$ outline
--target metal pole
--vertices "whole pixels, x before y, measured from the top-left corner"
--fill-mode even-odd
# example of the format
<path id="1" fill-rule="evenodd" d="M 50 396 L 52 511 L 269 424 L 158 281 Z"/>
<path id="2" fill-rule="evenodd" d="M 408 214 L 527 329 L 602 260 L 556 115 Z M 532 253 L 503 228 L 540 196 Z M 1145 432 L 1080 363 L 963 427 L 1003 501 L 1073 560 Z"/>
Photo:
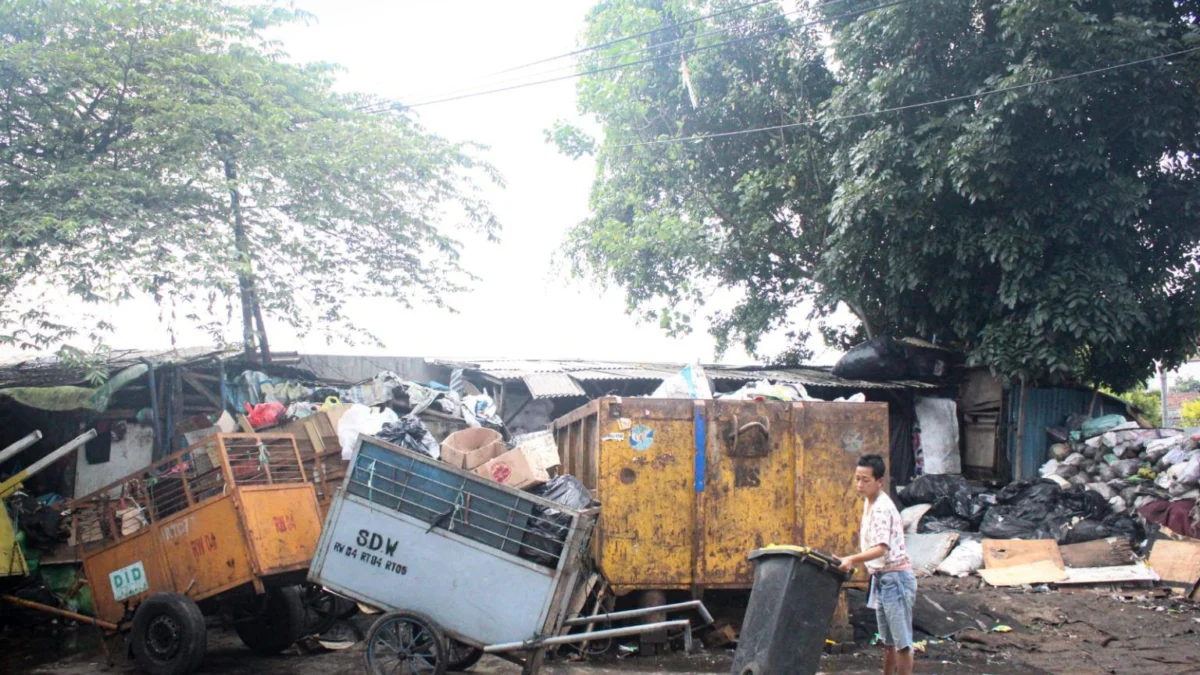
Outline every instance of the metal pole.
<path id="1" fill-rule="evenodd" d="M 97 433 L 94 428 L 47 455 L 17 474 L 0 484 L 0 498 L 6 497 L 24 481 L 96 437 Z"/>
<path id="2" fill-rule="evenodd" d="M 583 617 L 572 618 L 564 622 L 563 626 L 575 626 L 606 622 L 641 617 L 654 614 L 696 609 L 704 620 L 706 625 L 713 623 L 713 618 L 702 602 L 698 600 L 690 601 L 653 607 L 616 612 Z"/>
<path id="3" fill-rule="evenodd" d="M 590 640 L 630 636 L 672 628 L 682 628 L 685 632 L 685 646 L 690 652 L 691 634 L 690 620 L 673 620 L 648 624 L 552 637 L 524 642 L 515 642 L 484 646 L 484 653 L 493 653 L 520 650 L 528 650 L 540 647 L 568 644 Z"/>
<path id="4" fill-rule="evenodd" d="M 0 595 L 0 599 L 16 605 L 64 617 L 83 623 L 94 625 L 107 630 L 114 631 L 119 629 L 119 625 L 73 612 L 30 601 L 10 595 Z"/>
<path id="5" fill-rule="evenodd" d="M 2 451 L 0 451 L 0 465 L 6 461 L 42 439 L 43 436 L 40 430 L 36 430 L 23 438 L 7 447 Z"/>
<path id="6" fill-rule="evenodd" d="M 1168 395 L 1169 391 L 1167 375 L 1163 369 L 1160 361 L 1156 366 L 1159 378 L 1161 399 L 1160 402 L 1161 415 L 1162 419 L 1160 424 L 1161 428 L 1169 426 Z"/>

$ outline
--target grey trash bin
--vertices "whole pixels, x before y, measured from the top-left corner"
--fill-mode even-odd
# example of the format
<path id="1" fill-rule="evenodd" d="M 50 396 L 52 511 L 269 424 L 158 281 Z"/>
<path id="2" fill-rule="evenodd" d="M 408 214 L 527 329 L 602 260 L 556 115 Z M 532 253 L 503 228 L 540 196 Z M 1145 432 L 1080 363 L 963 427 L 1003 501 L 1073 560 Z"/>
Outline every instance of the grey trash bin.
<path id="1" fill-rule="evenodd" d="M 850 576 L 838 570 L 838 561 L 834 557 L 802 547 L 759 548 L 748 556 L 756 565 L 754 581 L 733 664 L 732 675 L 810 675 L 817 672 L 842 585 Z"/>

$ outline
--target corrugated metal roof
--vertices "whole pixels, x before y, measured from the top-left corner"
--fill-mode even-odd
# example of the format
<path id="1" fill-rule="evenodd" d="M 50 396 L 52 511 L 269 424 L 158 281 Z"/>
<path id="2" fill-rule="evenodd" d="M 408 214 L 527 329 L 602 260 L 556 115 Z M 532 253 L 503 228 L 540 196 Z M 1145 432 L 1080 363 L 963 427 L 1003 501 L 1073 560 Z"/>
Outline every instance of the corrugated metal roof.
<path id="1" fill-rule="evenodd" d="M 473 363 L 445 362 L 446 366 L 467 367 L 502 381 L 524 380 L 532 374 L 564 374 L 577 382 L 629 380 L 662 380 L 680 371 L 685 364 L 635 363 L 557 360 L 532 361 L 528 360 L 509 360 L 495 361 L 481 360 Z M 866 381 L 845 379 L 832 375 L 831 368 L 813 366 L 778 368 L 719 366 L 704 366 L 709 377 L 716 380 L 746 382 L 763 379 L 808 386 L 863 390 L 918 388 L 923 389 L 935 388 L 935 385 L 911 380 L 889 381 Z M 547 391 L 567 391 L 562 379 L 548 380 Z"/>
<path id="2" fill-rule="evenodd" d="M 586 392 L 571 376 L 565 373 L 539 373 L 526 374 L 522 379 L 529 390 L 534 399 L 585 396 Z"/>
<path id="3" fill-rule="evenodd" d="M 71 385 L 83 382 L 86 377 L 85 373 L 68 367 L 55 356 L 47 356 L 32 359 L 12 360 L 0 365 L 0 387 L 21 386 L 41 387 Z M 107 356 L 107 368 L 111 374 L 146 360 L 155 365 L 174 364 L 188 364 L 215 358 L 227 358 L 239 355 L 241 350 L 231 349 L 222 350 L 211 347 L 196 347 L 171 350 L 115 350 Z"/>
<path id="4" fill-rule="evenodd" d="M 728 380 L 757 380 L 764 379 L 807 386 L 816 386 L 853 389 L 902 389 L 906 388 L 929 389 L 936 388 L 936 385 L 913 380 L 877 381 L 867 381 L 847 379 L 833 375 L 830 369 L 818 367 L 796 367 L 767 369 L 745 368 L 709 367 L 705 369 L 710 378 Z"/>

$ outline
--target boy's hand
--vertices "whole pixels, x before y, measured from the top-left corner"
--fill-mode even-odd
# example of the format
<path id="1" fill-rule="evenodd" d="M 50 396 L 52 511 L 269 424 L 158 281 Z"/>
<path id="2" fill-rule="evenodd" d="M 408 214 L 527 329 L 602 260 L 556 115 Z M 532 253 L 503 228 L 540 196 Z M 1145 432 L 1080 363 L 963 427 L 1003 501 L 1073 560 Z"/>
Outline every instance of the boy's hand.
<path id="1" fill-rule="evenodd" d="M 848 573 L 852 572 L 854 567 L 854 563 L 852 557 L 848 556 L 843 558 L 839 558 L 840 564 L 838 568 L 840 570 Z"/>

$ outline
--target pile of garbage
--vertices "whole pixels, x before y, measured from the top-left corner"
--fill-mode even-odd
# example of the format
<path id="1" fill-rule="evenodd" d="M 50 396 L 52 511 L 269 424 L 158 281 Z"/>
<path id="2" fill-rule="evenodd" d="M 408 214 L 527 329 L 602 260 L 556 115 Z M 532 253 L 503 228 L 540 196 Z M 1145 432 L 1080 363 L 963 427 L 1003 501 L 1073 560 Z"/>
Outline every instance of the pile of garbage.
<path id="1" fill-rule="evenodd" d="M 1040 475 L 1063 486 L 1081 486 L 1102 496 L 1109 504 L 1113 513 L 1132 513 L 1152 502 L 1166 500 L 1199 499 L 1200 493 L 1200 433 L 1190 433 L 1169 429 L 1142 429 L 1134 422 L 1126 422 L 1121 416 L 1107 416 L 1082 423 L 1078 431 L 1072 431 L 1067 441 L 1054 444 L 1050 449 L 1051 459 L 1041 467 Z"/>
<path id="2" fill-rule="evenodd" d="M 898 496 L 901 505 L 918 519 L 917 531 L 921 533 L 955 532 L 976 533 L 988 539 L 1054 539 L 1060 544 L 1078 543 L 1122 535 L 1136 544 L 1145 539 L 1145 530 L 1137 520 L 1125 513 L 1113 513 L 1107 500 L 1099 493 L 1078 485 L 1064 487 L 1049 479 L 1015 482 L 995 491 L 971 485 L 960 475 L 925 475 L 919 477 Z"/>

